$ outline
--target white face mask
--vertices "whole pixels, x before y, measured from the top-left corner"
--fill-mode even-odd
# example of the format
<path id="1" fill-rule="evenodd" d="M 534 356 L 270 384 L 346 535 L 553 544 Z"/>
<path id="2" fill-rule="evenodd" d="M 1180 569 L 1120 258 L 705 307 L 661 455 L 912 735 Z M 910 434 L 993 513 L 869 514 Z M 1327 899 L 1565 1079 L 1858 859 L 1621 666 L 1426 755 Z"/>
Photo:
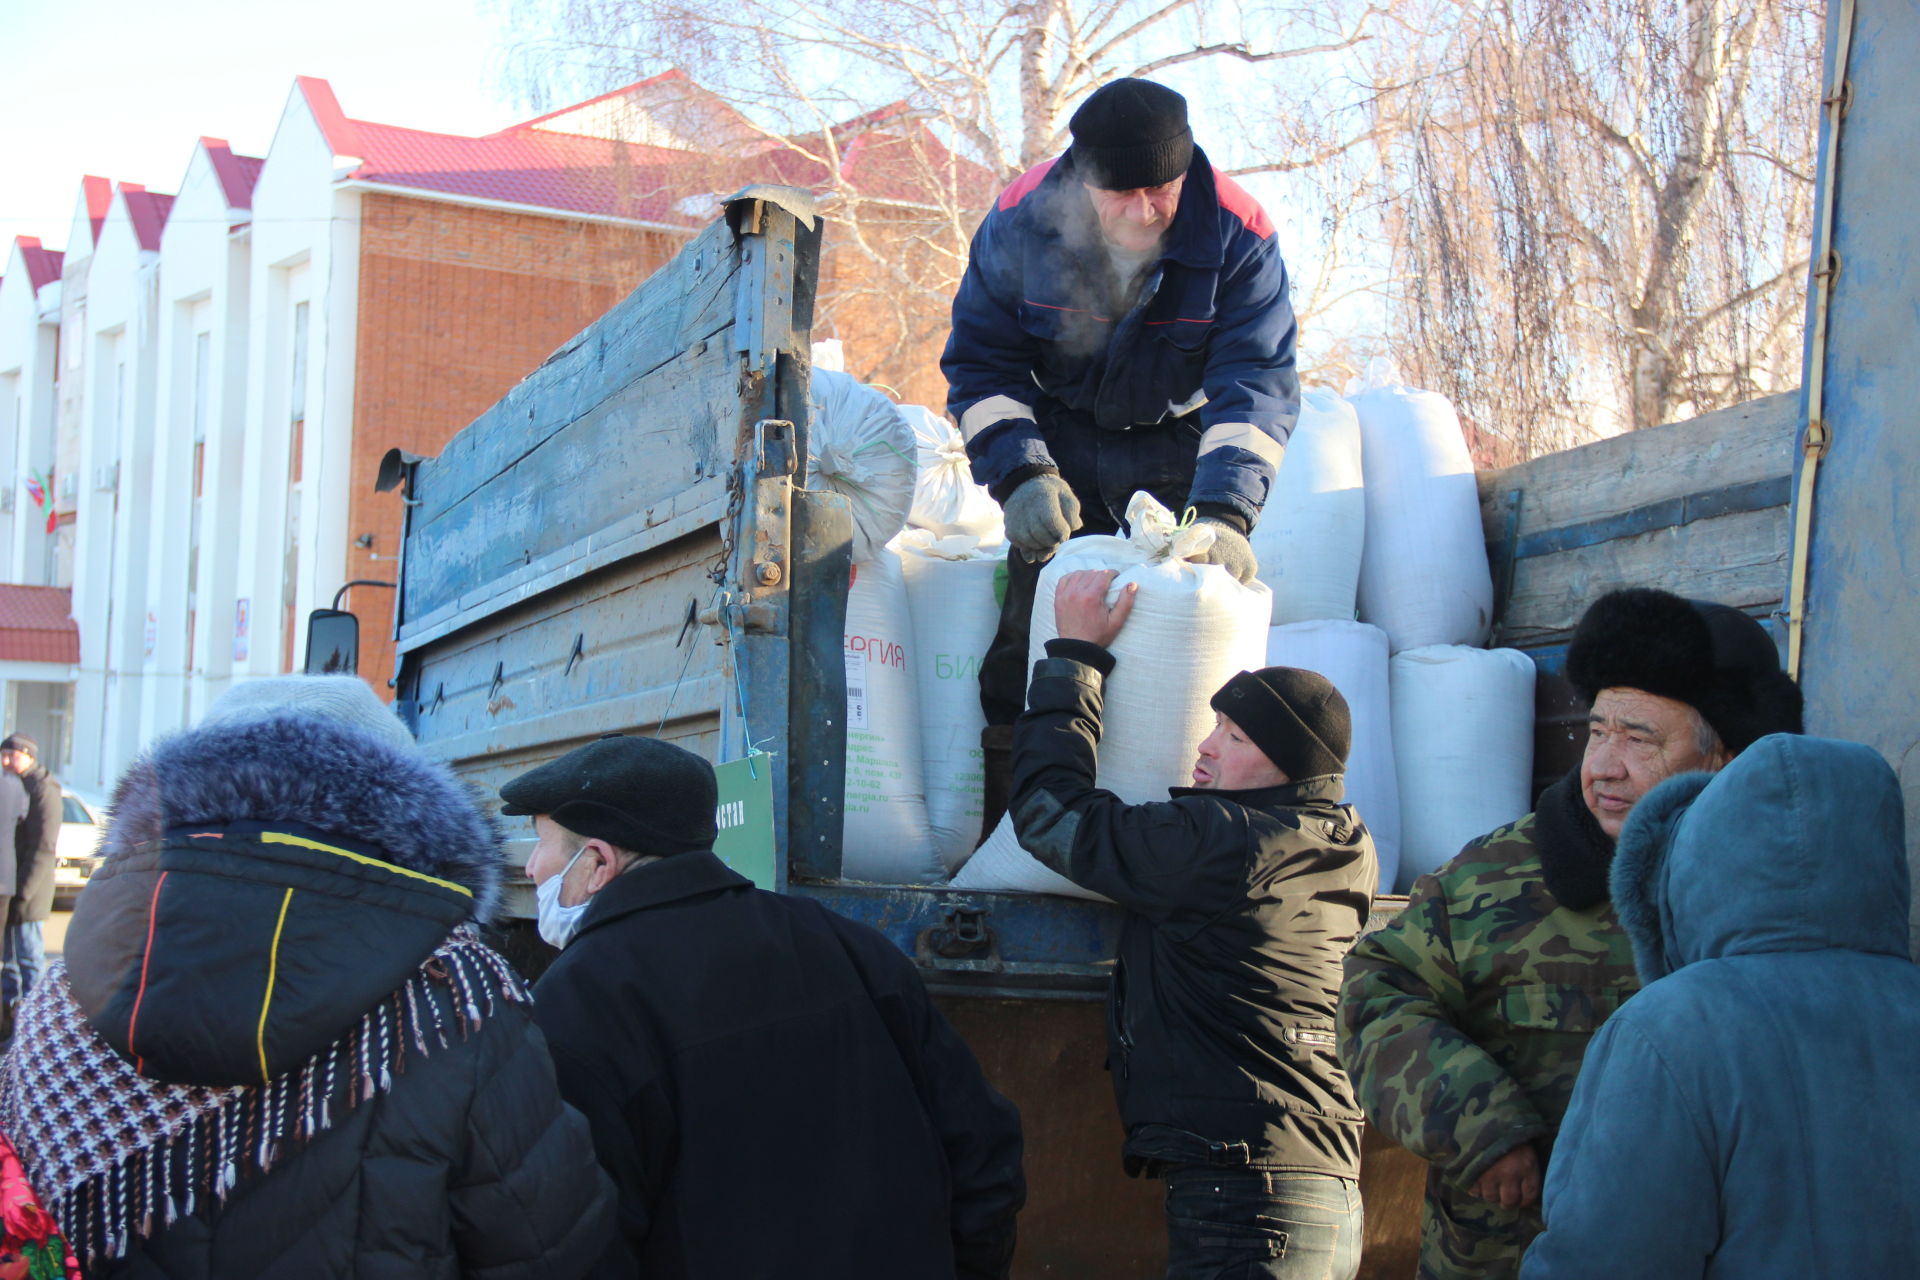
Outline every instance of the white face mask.
<path id="1" fill-rule="evenodd" d="M 555 948 L 563 949 L 576 931 L 581 917 L 591 903 L 591 897 L 574 906 L 563 906 L 560 901 L 562 883 L 584 850 L 584 845 L 572 858 L 562 872 L 537 885 L 536 892 L 538 932 L 543 939 Z"/>

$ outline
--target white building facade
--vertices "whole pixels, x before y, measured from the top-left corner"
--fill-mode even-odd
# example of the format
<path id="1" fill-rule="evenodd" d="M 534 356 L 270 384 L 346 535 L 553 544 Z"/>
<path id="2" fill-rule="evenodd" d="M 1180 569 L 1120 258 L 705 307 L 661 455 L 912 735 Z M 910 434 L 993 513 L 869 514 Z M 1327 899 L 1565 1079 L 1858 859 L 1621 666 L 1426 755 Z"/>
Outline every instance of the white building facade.
<path id="1" fill-rule="evenodd" d="M 70 602 L 55 554 L 57 523 L 55 512 L 59 339 L 62 254 L 44 249 L 37 239 L 23 237 L 15 240 L 0 280 L 0 486 L 0 575 L 8 585 L 0 586 L 0 714 L 7 731 L 23 731 L 34 737 L 49 760 L 64 760 L 71 742 L 72 696 L 77 648 L 69 615 Z"/>

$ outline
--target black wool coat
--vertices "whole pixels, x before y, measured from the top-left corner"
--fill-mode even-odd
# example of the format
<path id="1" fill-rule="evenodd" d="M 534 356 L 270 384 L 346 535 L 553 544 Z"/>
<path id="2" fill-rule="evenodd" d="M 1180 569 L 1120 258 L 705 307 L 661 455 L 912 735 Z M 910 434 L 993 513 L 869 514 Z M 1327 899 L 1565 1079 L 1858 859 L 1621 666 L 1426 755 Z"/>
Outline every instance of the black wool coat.
<path id="1" fill-rule="evenodd" d="M 914 966 L 878 932 L 839 917 L 811 901 L 760 891 L 707 851 L 676 855 L 627 870 L 594 897 L 575 936 L 536 987 L 536 1015 L 552 1047 L 563 1093 L 589 1120 L 601 1162 L 613 1176 L 620 1199 L 620 1238 L 596 1274 L 666 1280 L 848 1280 L 884 1277 L 979 1280 L 1006 1276 L 1024 1192 L 1019 1114 L 987 1084 L 973 1055 L 930 1002 Z"/>
<path id="2" fill-rule="evenodd" d="M 1204 1164 L 1356 1178 L 1363 1117 L 1337 1057 L 1335 1015 L 1344 955 L 1366 920 L 1378 874 L 1372 839 L 1352 807 L 1341 803 L 1342 779 L 1336 774 L 1257 790 L 1227 791 L 1172 788 L 1166 802 L 1129 804 L 1095 786 L 1105 676 L 1114 665 L 1107 650 L 1082 642 L 1054 640 L 1034 671 L 1027 712 L 1015 723 L 1012 817 L 1022 845 L 1049 868 L 1127 908 L 1109 1002 L 1109 1067 L 1127 1137 L 1125 1164 L 1136 1175 L 1166 1164 Z"/>

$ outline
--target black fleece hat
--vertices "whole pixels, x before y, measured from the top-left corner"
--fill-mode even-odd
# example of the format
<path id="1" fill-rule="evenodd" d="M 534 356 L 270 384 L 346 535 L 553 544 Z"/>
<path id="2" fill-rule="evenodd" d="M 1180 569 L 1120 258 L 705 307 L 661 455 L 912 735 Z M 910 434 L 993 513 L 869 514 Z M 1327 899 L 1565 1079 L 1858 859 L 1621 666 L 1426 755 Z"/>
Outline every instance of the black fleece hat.
<path id="1" fill-rule="evenodd" d="M 717 786 L 713 769 L 705 759 L 672 744 L 645 737 L 614 735 L 592 742 L 523 775 L 500 787 L 504 815 L 543 815 L 580 836 L 601 839 L 628 851 L 654 856 L 711 849 L 717 837 Z"/>
<path id="2" fill-rule="evenodd" d="M 6 737 L 4 741 L 0 741 L 0 750 L 23 751 L 38 759 L 40 752 L 37 742 L 26 734 L 16 732 Z"/>
<path id="3" fill-rule="evenodd" d="M 1087 98 L 1070 118 L 1069 127 L 1073 140 L 1071 151 L 1078 174 L 1089 185 L 1116 192 L 1158 186 L 1172 181 L 1187 172 L 1194 150 L 1185 97 L 1173 90 L 1144 79 L 1124 78 L 1106 84 Z"/>
<path id="4" fill-rule="evenodd" d="M 1257 747 L 1292 781 L 1343 773 L 1350 749 L 1351 725 L 1348 704 L 1332 683 L 1316 672 L 1286 667 L 1271 667 L 1235 675 L 1212 698 L 1209 705 L 1240 727 Z"/>
<path id="5" fill-rule="evenodd" d="M 1611 592 L 1593 603 L 1579 622 L 1567 652 L 1566 677 L 1590 703 L 1604 688 L 1633 688 L 1685 703 L 1697 709 L 1733 755 L 1768 733 L 1802 733 L 1802 694 L 1781 668 L 1776 644 L 1758 622 L 1731 606 L 1687 599 L 1653 588 L 1630 588 Z"/>

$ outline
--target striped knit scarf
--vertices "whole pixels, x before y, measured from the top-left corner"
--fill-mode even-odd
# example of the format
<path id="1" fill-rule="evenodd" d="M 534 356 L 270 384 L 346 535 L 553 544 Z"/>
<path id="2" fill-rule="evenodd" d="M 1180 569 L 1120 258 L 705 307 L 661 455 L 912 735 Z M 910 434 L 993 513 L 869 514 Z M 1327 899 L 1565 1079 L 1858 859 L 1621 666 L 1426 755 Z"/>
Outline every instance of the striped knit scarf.
<path id="1" fill-rule="evenodd" d="M 413 1052 L 423 1058 L 449 1045 L 449 1032 L 465 1038 L 493 1014 L 495 997 L 526 1003 L 530 995 L 504 960 L 465 927 L 450 935 L 403 985 L 303 1066 L 265 1085 L 225 1088 L 165 1084 L 141 1076 L 97 1034 L 73 998 L 63 964 L 56 962 L 21 1007 L 13 1047 L 0 1066 L 0 1129 L 17 1147 L 31 1182 L 87 1270 L 125 1254 L 132 1240 L 151 1236 L 210 1199 L 223 1202 L 244 1175 L 264 1172 L 360 1103 L 390 1090 Z"/>

